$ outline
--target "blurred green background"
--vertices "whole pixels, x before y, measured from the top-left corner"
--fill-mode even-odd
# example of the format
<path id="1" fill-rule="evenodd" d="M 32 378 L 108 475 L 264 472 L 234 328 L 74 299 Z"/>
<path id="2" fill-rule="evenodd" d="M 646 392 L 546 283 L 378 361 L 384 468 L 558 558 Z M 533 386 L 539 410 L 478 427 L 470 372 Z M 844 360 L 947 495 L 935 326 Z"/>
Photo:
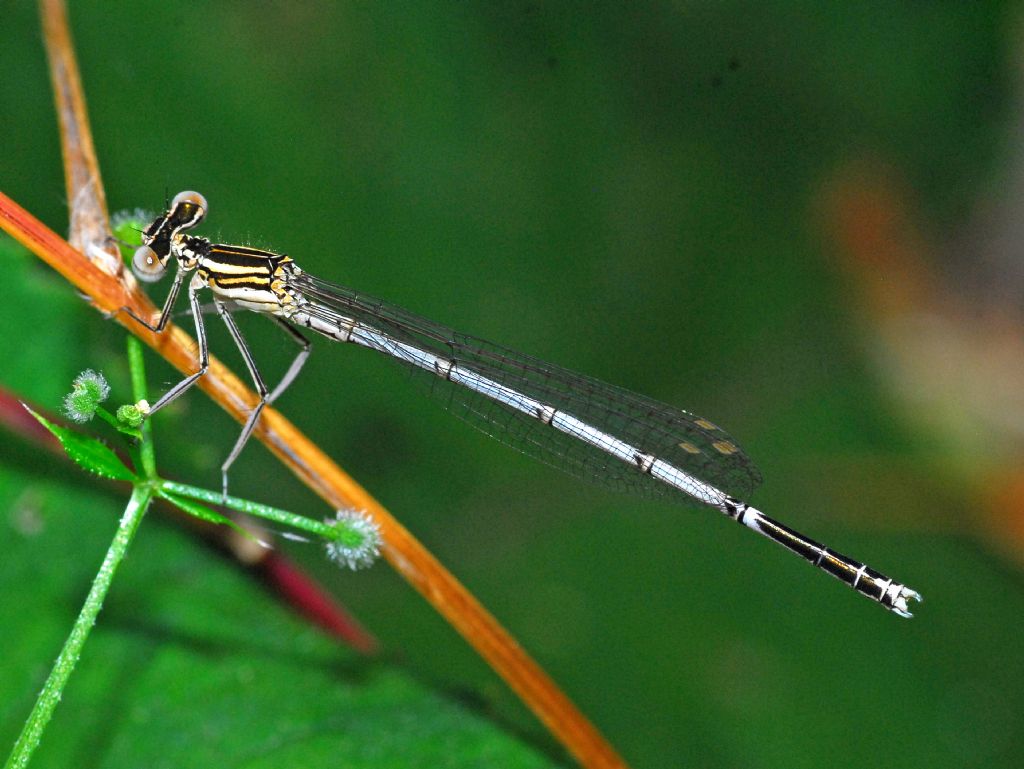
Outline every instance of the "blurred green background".
<path id="1" fill-rule="evenodd" d="M 634 766 L 820 766 L 1020 767 L 1024 761 L 1023 582 L 1012 553 L 979 534 L 977 469 L 1015 460 L 1015 444 L 992 440 L 993 456 L 969 456 L 915 416 L 875 365 L 886 355 L 829 224 L 829 196 L 851 168 L 897 180 L 938 276 L 976 275 L 970 252 L 957 248 L 981 200 L 1000 201 L 1012 146 L 1021 13 L 1002 3 L 521 3 L 74 3 L 71 18 L 110 208 L 158 208 L 179 189 L 200 189 L 212 205 L 203 235 L 286 251 L 310 272 L 387 299 L 436 320 L 705 415 L 737 436 L 766 477 L 753 502 L 770 515 L 913 586 L 926 597 L 913 621 L 900 620 L 720 516 L 617 496 L 572 480 L 492 442 L 435 407 L 393 364 L 362 350 L 322 343 L 279 407 L 400 518 L 498 616 Z M 290 553 L 324 578 L 413 676 L 474 703 L 546 751 L 550 739 L 466 645 L 386 565 L 358 575 L 333 573 L 315 548 L 287 545 Z M 86 367 L 103 368 L 126 399 L 122 335 L 38 264 L 17 267 L 51 303 L 5 299 L 1 384 L 54 409 L 73 374 Z M 61 233 L 67 220 L 58 138 L 36 11 L 30 3 L 3 4 L 0 188 Z M 157 418 L 161 464 L 166 475 L 213 487 L 237 428 L 197 391 Z M 84 479 L 42 509 L 99 544 L 39 563 L 37 577 L 70 569 L 82 594 L 123 500 L 101 493 L 89 517 L 66 514 L 90 487 Z M 255 443 L 235 466 L 232 492 L 320 516 L 321 504 Z M 68 482 L 29 450 L 5 438 L 2 495 L 11 538 L 27 481 L 46 500 L 48 485 Z M 182 632 L 175 611 L 139 589 L 102 616 L 112 654 L 134 621 L 154 634 Z M 265 371 L 282 373 L 293 350 L 266 320 L 241 318 Z M 27 678 L 0 670 L 19 708 L 5 713 L 2 736 L 14 735 L 31 693 Z M 26 636 L 18 624 L 3 629 L 48 661 L 62 635 Z M 226 333 L 211 321 L 211 345 L 237 371 L 242 365 Z M 186 549 L 177 577 L 203 602 L 204 574 L 189 572 Z M 152 357 L 151 382 L 158 393 L 177 376 Z M 14 602 L 24 588 L 0 567 L 0 593 Z M 260 623 L 238 610 L 213 622 Z M 63 732 L 86 717 L 72 708 Z"/>

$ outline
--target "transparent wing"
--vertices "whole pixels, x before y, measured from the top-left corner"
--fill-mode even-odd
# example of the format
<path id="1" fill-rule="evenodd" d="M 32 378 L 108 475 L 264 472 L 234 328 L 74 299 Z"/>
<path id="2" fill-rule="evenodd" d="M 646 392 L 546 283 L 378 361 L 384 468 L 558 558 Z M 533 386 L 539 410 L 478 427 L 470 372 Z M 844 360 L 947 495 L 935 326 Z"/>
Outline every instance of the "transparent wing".
<path id="1" fill-rule="evenodd" d="M 735 497 L 745 499 L 762 480 L 759 471 L 729 435 L 713 423 L 666 404 L 445 327 L 393 305 L 301 272 L 289 278 L 288 284 L 310 301 L 303 309 L 330 323 L 346 317 L 373 328 L 397 341 L 454 361 L 460 369 L 467 369 L 571 415 L 658 458 Z M 499 441 L 573 475 L 621 491 L 695 504 L 696 500 L 596 448 L 505 405 L 417 366 L 397 344 L 380 349 L 408 365 L 413 378 L 422 382 L 446 409 Z"/>

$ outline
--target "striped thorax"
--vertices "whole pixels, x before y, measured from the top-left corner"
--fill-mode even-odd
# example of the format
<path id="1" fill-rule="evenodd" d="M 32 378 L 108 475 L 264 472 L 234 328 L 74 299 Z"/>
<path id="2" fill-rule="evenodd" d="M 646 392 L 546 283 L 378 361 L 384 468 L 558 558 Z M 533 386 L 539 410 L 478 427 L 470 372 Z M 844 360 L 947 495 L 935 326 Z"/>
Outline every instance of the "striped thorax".
<path id="1" fill-rule="evenodd" d="M 287 255 L 240 246 L 213 244 L 201 238 L 185 236 L 183 246 L 196 256 L 196 275 L 194 280 L 209 288 L 219 300 L 253 311 L 289 317 L 297 304 L 297 297 L 288 289 L 288 280 L 296 269 L 293 260 Z"/>

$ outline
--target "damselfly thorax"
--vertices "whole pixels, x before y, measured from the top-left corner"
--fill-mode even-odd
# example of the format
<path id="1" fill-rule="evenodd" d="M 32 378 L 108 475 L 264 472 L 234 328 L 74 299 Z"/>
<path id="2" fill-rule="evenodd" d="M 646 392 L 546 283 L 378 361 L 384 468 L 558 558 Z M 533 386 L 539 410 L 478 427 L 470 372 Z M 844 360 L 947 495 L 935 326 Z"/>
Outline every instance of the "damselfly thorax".
<path id="1" fill-rule="evenodd" d="M 143 244 L 134 255 L 132 267 L 141 280 L 159 280 L 172 262 L 177 272 L 157 323 L 135 318 L 155 332 L 164 330 L 186 275 L 193 274 L 187 289 L 199 347 L 199 369 L 173 387 L 150 408 L 151 414 L 182 394 L 206 372 L 209 360 L 199 292 L 209 288 L 216 308 L 240 350 L 260 397 L 221 470 L 225 496 L 229 469 L 250 436 L 264 407 L 278 398 L 298 374 L 311 349 L 299 329 L 304 327 L 336 341 L 348 342 L 387 354 L 410 369 L 449 410 L 495 438 L 572 474 L 616 488 L 710 507 L 780 544 L 897 614 L 909 617 L 908 601 L 921 599 L 915 591 L 776 522 L 744 501 L 762 479 L 755 466 L 729 435 L 714 423 L 682 410 L 451 329 L 390 304 L 307 274 L 287 255 L 241 246 L 217 244 L 186 232 L 204 220 L 207 200 L 196 192 L 182 192 L 143 233 Z M 269 391 L 229 310 L 241 308 L 264 314 L 279 324 L 302 348 L 278 385 Z"/>
<path id="2" fill-rule="evenodd" d="M 298 306 L 299 298 L 289 287 L 300 271 L 289 256 L 241 246 L 213 244 L 198 238 L 190 238 L 186 247 L 195 257 L 196 273 L 192 281 L 200 286 L 209 288 L 217 300 L 245 309 L 288 318 Z"/>

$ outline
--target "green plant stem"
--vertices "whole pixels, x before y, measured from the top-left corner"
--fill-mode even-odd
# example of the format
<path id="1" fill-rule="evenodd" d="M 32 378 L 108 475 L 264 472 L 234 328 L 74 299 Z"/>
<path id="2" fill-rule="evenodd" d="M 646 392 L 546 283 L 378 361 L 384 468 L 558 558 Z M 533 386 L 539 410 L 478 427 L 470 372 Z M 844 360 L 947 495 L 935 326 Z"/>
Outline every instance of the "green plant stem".
<path id="1" fill-rule="evenodd" d="M 69 678 L 81 654 L 82 649 L 97 618 L 118 566 L 123 559 L 154 494 L 150 485 L 144 484 L 135 487 L 104 560 L 97 574 L 81 611 L 63 647 L 14 747 L 5 764 L 5 769 L 22 769 L 27 766 L 58 703 Z"/>
<path id="2" fill-rule="evenodd" d="M 136 403 L 147 398 L 147 393 L 142 343 L 134 336 L 128 334 L 127 343 L 127 348 L 133 395 Z M 140 451 L 143 475 L 152 480 L 157 479 L 155 453 L 152 439 L 151 420 L 145 419 L 139 427 L 142 436 Z"/>
<path id="3" fill-rule="evenodd" d="M 160 488 L 167 492 L 217 505 L 222 505 L 249 514 L 309 532 L 328 539 L 335 539 L 336 530 L 333 525 L 312 519 L 283 510 L 236 497 L 223 497 L 222 493 L 170 481 L 160 481 Z"/>

